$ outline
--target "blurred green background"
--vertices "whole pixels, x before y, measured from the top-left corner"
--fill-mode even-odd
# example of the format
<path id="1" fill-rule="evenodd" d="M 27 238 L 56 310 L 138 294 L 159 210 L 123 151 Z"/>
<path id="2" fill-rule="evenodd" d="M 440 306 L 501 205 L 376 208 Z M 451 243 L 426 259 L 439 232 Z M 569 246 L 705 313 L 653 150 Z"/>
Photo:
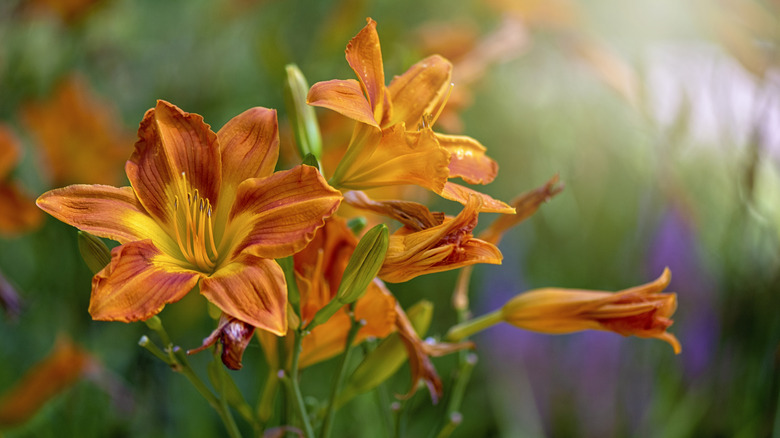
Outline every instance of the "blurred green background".
<path id="1" fill-rule="evenodd" d="M 504 266 L 477 266 L 471 288 L 475 314 L 493 310 L 524 289 L 548 286 L 617 290 L 650 281 L 668 265 L 680 304 L 671 330 L 684 346 L 679 357 L 664 342 L 621 337 L 612 333 L 586 333 L 551 337 L 499 326 L 475 336 L 480 360 L 466 393 L 463 421 L 453 437 L 595 437 L 780 436 L 780 246 L 780 45 L 780 5 L 775 1 L 624 2 L 604 0 L 586 2 L 505 0 L 483 1 L 225 0 L 4 1 L 0 5 L 0 119 L 17 137 L 23 158 L 4 179 L 23 186 L 31 201 L 46 190 L 72 183 L 123 183 L 123 163 L 132 151 L 134 132 L 145 111 L 161 98 L 203 116 L 214 130 L 252 105 L 279 109 L 283 144 L 290 145 L 282 94 L 285 64 L 296 63 L 311 82 L 354 77 L 344 59 L 344 47 L 370 16 L 378 21 L 387 81 L 427 54 L 440 52 L 455 62 L 453 113 L 438 126 L 478 138 L 501 167 L 498 178 L 484 191 L 506 201 L 558 174 L 567 188 L 501 242 Z M 21 297 L 21 309 L 0 316 L 0 394 L 49 352 L 58 337 L 70 337 L 100 363 L 100 372 L 64 390 L 27 422 L 0 431 L 6 437 L 223 436 L 219 418 L 184 380 L 136 344 L 146 325 L 91 321 L 87 312 L 91 274 L 77 253 L 76 230 L 47 217 L 39 227 L 0 235 L 0 271 Z M 431 335 L 442 335 L 456 320 L 449 302 L 456 274 L 443 272 L 390 287 L 405 307 L 425 297 L 437 304 Z M 192 294 L 161 314 L 176 344 L 197 347 L 213 326 L 202 299 Z M 338 415 L 336 436 L 382 436 L 370 393 L 346 405 Z M 405 402 L 406 436 L 426 436 L 442 417 L 446 403 L 432 406 L 425 390 Z M 258 344 L 248 348 L 242 371 L 232 373 L 250 403 L 254 403 L 267 373 Z M 324 399 L 334 360 L 304 370 L 303 392 Z M 62 103 L 62 86 L 76 77 L 83 115 Z M 434 359 L 448 391 L 456 357 Z M 387 386 L 395 393 L 405 393 L 409 374 L 404 370 Z M 438 200 L 432 206 L 455 214 L 458 206 Z M 207 352 L 192 359 L 200 371 L 210 357 Z M 285 166 L 298 160 L 290 149 L 282 155 Z M 484 214 L 480 227 L 494 219 Z"/>

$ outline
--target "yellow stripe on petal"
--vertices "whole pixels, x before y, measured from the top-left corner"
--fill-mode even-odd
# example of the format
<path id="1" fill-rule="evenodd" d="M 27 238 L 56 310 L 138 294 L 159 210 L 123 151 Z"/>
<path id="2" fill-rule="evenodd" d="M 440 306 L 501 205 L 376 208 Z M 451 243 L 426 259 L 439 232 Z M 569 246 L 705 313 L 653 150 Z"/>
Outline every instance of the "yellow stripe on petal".
<path id="1" fill-rule="evenodd" d="M 157 247 L 168 254 L 176 254 L 178 250 L 175 243 L 153 218 L 148 215 L 136 197 L 131 187 L 118 188 L 104 185 L 73 185 L 49 191 L 39 197 L 37 204 L 41 209 L 63 222 L 95 235 L 115 240 L 122 244 L 139 240 L 152 239 Z"/>
<path id="2" fill-rule="evenodd" d="M 182 268 L 177 260 L 165 255 L 149 239 L 120 245 L 112 250 L 112 261 L 105 269 L 93 277 L 89 312 L 95 320 L 113 320 L 127 322 L 147 319 L 161 311 L 165 304 L 180 300 L 195 286 L 203 274 Z"/>
<path id="3" fill-rule="evenodd" d="M 374 115 L 371 105 L 364 94 L 360 84 L 356 81 L 351 79 L 349 80 L 333 80 L 315 83 L 311 88 L 307 96 L 307 104 L 327 108 L 337 112 L 349 118 L 368 125 L 379 127 Z"/>
<path id="4" fill-rule="evenodd" d="M 218 270 L 211 276 L 201 281 L 201 293 L 224 312 L 238 319 L 263 330 L 282 336 L 287 333 L 287 289 L 283 271 L 275 261 L 249 255 L 245 255 Z"/>
<path id="5" fill-rule="evenodd" d="M 342 199 L 341 193 L 328 185 L 315 167 L 302 165 L 287 171 L 277 172 L 272 177 L 250 179 L 241 184 L 238 189 L 238 194 L 228 224 L 229 231 L 224 240 L 233 244 L 233 258 L 240 252 L 245 251 L 263 258 L 279 258 L 288 256 L 302 249 L 313 237 L 316 230 L 324 225 L 324 220 L 335 212 Z"/>

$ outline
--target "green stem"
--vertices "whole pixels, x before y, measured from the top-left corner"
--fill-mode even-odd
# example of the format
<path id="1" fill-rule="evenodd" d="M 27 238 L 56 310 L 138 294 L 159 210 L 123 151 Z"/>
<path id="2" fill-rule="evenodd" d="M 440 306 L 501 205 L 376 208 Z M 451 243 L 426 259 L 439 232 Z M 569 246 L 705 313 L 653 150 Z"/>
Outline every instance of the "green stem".
<path id="1" fill-rule="evenodd" d="M 448 438 L 462 421 L 462 415 L 458 412 L 452 412 L 448 417 L 448 421 L 435 438 Z"/>
<path id="2" fill-rule="evenodd" d="M 493 312 L 468 321 L 464 322 L 452 327 L 448 332 L 445 338 L 448 341 L 454 342 L 459 341 L 485 329 L 490 327 L 503 320 L 502 310 L 500 309 Z"/>
<path id="3" fill-rule="evenodd" d="M 477 355 L 469 351 L 460 365 L 456 382 L 455 382 L 448 405 L 447 414 L 450 416 L 455 413 L 459 412 L 465 392 L 466 387 L 470 379 L 471 373 L 478 360 Z"/>
<path id="4" fill-rule="evenodd" d="M 295 400 L 303 425 L 306 438 L 314 438 L 314 432 L 308 415 L 306 409 L 300 388 L 298 371 L 299 365 L 299 359 L 302 348 L 303 331 L 299 329 L 295 331 L 295 335 L 290 376 L 290 383 Z"/>
<path id="5" fill-rule="evenodd" d="M 350 316 L 352 323 L 347 336 L 344 353 L 339 364 L 337 377 L 332 387 L 327 410 L 322 431 L 322 438 L 329 438 L 331 433 L 332 425 L 334 418 L 336 401 L 339 390 L 343 384 L 346 374 L 346 370 L 352 350 L 352 345 L 359 330 L 365 323 L 363 320 L 357 321 L 354 318 L 354 313 L 350 312 Z"/>
<path id="6" fill-rule="evenodd" d="M 219 386 L 218 390 L 220 394 L 219 401 L 220 408 L 219 411 L 221 417 L 231 437 L 240 437 L 241 435 L 234 418 L 229 408 L 226 390 L 228 377 L 221 363 L 217 362 L 217 367 L 219 370 Z M 220 353 L 216 347 L 214 350 L 214 360 L 219 361 L 220 359 Z"/>

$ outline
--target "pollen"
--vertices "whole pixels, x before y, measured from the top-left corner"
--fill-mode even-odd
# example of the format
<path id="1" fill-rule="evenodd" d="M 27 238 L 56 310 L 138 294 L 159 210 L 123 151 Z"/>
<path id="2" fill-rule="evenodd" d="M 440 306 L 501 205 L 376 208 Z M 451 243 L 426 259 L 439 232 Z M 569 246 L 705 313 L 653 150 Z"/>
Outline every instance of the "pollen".
<path id="1" fill-rule="evenodd" d="M 213 209 L 208 199 L 201 197 L 197 189 L 192 190 L 187 181 L 185 172 L 182 172 L 177 185 L 177 192 L 174 196 L 173 210 L 174 214 L 174 227 L 176 240 L 183 255 L 186 260 L 203 271 L 212 272 L 215 266 L 219 256 L 214 238 L 212 221 Z"/>

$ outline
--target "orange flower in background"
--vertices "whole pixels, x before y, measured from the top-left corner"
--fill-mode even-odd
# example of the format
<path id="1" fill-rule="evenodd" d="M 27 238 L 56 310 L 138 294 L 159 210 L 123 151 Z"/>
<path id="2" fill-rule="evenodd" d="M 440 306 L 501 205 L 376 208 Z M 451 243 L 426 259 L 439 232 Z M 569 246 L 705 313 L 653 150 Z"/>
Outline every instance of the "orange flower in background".
<path id="1" fill-rule="evenodd" d="M 304 324 L 312 320 L 315 314 L 334 297 L 338 289 L 344 271 L 357 244 L 357 239 L 348 228 L 345 221 L 338 217 L 331 217 L 307 247 L 294 256 L 296 277 L 301 296 L 301 317 Z M 381 282 L 375 280 L 369 285 L 365 294 L 354 303 L 355 320 L 363 320 L 367 323 L 359 330 L 354 343 L 360 343 L 368 337 L 385 337 L 395 329 L 396 307 L 396 300 Z M 346 306 L 324 323 L 315 327 L 302 341 L 302 352 L 300 358 L 300 366 L 305 367 L 329 358 L 343 352 L 351 322 Z M 277 357 L 276 337 L 260 332 L 259 336 L 267 355 Z M 288 344 L 292 346 L 293 334 L 289 333 L 287 337 Z"/>
<path id="2" fill-rule="evenodd" d="M 335 171 L 331 181 L 336 187 L 359 190 L 390 185 L 415 184 L 435 192 L 446 198 L 465 204 L 472 193 L 483 198 L 480 211 L 512 212 L 511 207 L 488 196 L 448 181 L 449 178 L 459 177 L 471 184 L 487 184 L 493 180 L 497 172 L 497 163 L 485 155 L 485 147 L 470 137 L 446 135 L 433 132 L 432 127 L 445 103 L 449 91 L 452 66 L 449 61 L 437 55 L 426 58 L 414 65 L 402 75 L 397 77 L 386 88 L 385 83 L 381 50 L 375 21 L 368 19 L 368 23 L 347 45 L 346 58 L 359 80 L 334 80 L 316 83 L 311 87 L 307 100 L 312 105 L 328 108 L 358 122 L 348 149 Z"/>
<path id="3" fill-rule="evenodd" d="M 425 226 L 419 229 L 406 225 L 391 236 L 385 261 L 379 273 L 379 277 L 386 281 L 394 283 L 407 281 L 420 275 L 456 269 L 478 263 L 501 264 L 502 254 L 494 244 L 473 237 L 472 232 L 477 223 L 478 214 L 482 198 L 475 196 L 471 196 L 461 212 L 455 218 L 445 218 L 433 226 Z"/>
<path id="4" fill-rule="evenodd" d="M 592 329 L 610 331 L 626 336 L 633 335 L 644 338 L 656 338 L 668 342 L 674 349 L 675 353 L 680 353 L 681 347 L 676 337 L 665 330 L 673 324 L 671 317 L 677 306 L 676 293 L 661 293 L 668 285 L 671 279 L 671 272 L 666 268 L 661 276 L 652 282 L 615 293 L 598 291 L 549 288 L 533 290 L 519 295 L 506 303 L 501 311 L 504 321 L 523 329 L 552 334 L 560 334 Z"/>
<path id="5" fill-rule="evenodd" d="M 51 174 L 52 183 L 57 185 L 81 182 L 100 184 L 119 184 L 122 180 L 121 170 L 126 158 L 126 145 L 133 141 L 132 134 L 123 127 L 113 107 L 106 102 L 100 100 L 90 92 L 85 82 L 76 76 L 71 76 L 61 83 L 47 101 L 26 104 L 21 111 L 21 118 L 37 144 L 42 149 L 44 164 Z"/>
<path id="6" fill-rule="evenodd" d="M 42 408 L 44 404 L 63 391 L 77 383 L 80 378 L 89 372 L 98 370 L 98 365 L 88 353 L 67 338 L 60 338 L 48 356 L 39 362 L 25 373 L 14 386 L 6 390 L 0 397 L 0 426 L 13 426 L 21 424 L 29 419 Z"/>
<path id="7" fill-rule="evenodd" d="M 158 313 L 165 304 L 177 301 L 199 283 L 201 294 L 228 315 L 256 327 L 281 335 L 287 332 L 287 289 L 282 269 L 273 259 L 288 256 L 302 249 L 339 205 L 341 194 L 329 186 L 314 167 L 302 165 L 287 171 L 273 172 L 277 160 L 279 139 L 275 111 L 257 107 L 236 116 L 215 135 L 199 115 L 184 112 L 170 103 L 158 101 L 157 106 L 147 112 L 139 128 L 135 151 L 125 166 L 131 187 L 115 187 L 100 185 L 75 185 L 47 192 L 37 200 L 41 208 L 58 219 L 95 235 L 118 241 L 121 245 L 113 249 L 111 263 L 94 277 L 89 311 L 94 319 L 127 321 L 144 320 Z"/>
<path id="8" fill-rule="evenodd" d="M 42 216 L 39 210 L 34 207 L 32 198 L 28 197 L 17 183 L 11 179 L 10 175 L 20 158 L 20 151 L 19 142 L 8 127 L 0 124 L 0 235 L 14 235 L 35 228 L 41 223 Z"/>

